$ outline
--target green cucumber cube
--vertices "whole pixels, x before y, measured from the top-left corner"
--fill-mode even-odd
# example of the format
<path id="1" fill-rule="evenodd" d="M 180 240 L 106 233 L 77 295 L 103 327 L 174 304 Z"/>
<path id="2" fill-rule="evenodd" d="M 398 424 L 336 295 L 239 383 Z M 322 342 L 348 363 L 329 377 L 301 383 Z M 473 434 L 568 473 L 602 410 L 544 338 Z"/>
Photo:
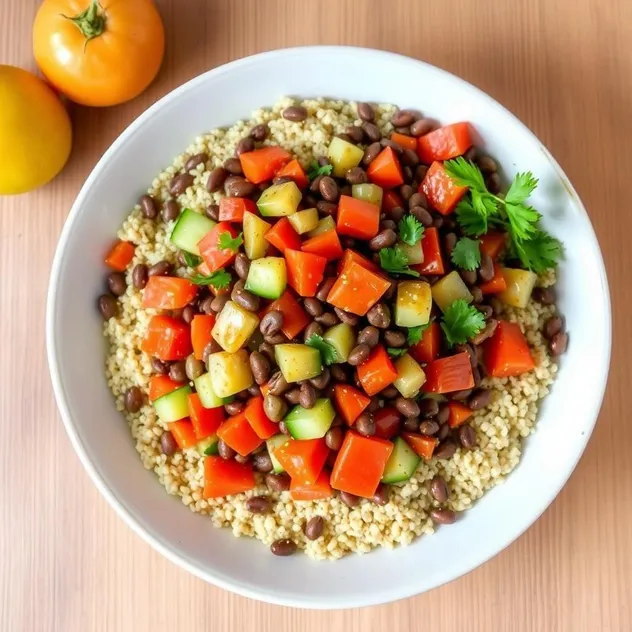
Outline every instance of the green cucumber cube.
<path id="1" fill-rule="evenodd" d="M 188 252 L 199 256 L 198 243 L 205 235 L 213 229 L 216 223 L 208 218 L 190 209 L 184 209 L 181 213 L 173 229 L 170 239 L 173 244 L 179 248 Z"/>
<path id="2" fill-rule="evenodd" d="M 325 398 L 319 398 L 311 409 L 306 409 L 298 405 L 293 408 L 284 419 L 287 428 L 293 438 L 302 440 L 322 438 L 330 428 L 335 416 L 335 411 L 329 399 Z"/>
<path id="3" fill-rule="evenodd" d="M 153 404 L 156 413 L 161 420 L 166 423 L 177 421 L 185 418 L 189 416 L 188 399 L 188 395 L 193 391 L 189 385 L 185 385 L 175 390 L 170 392 L 155 400 Z"/>
<path id="4" fill-rule="evenodd" d="M 387 462 L 382 478 L 382 482 L 388 484 L 403 482 L 409 479 L 414 473 L 421 459 L 401 437 L 397 437 L 394 442 L 394 448 Z"/>
<path id="5" fill-rule="evenodd" d="M 281 473 L 285 471 L 283 467 L 279 462 L 274 455 L 274 451 L 289 440 L 287 436 L 283 434 L 279 434 L 273 436 L 266 441 L 268 451 L 273 467 L 273 471 L 276 473 Z"/>
<path id="6" fill-rule="evenodd" d="M 265 257 L 251 261 L 249 271 L 245 285 L 245 289 L 261 297 L 274 300 L 280 297 L 286 289 L 287 281 L 287 275 L 285 259 L 278 257 Z"/>

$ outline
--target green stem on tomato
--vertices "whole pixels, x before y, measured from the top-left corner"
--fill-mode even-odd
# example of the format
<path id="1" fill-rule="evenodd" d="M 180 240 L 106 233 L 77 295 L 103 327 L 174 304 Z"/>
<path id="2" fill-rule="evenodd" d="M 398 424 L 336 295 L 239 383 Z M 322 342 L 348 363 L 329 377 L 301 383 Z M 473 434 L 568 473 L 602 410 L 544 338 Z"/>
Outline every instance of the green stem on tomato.
<path id="1" fill-rule="evenodd" d="M 106 15 L 98 0 L 91 0 L 90 5 L 86 10 L 73 17 L 64 15 L 62 16 L 73 22 L 80 30 L 86 39 L 86 42 L 101 35 L 105 29 L 106 21 Z"/>

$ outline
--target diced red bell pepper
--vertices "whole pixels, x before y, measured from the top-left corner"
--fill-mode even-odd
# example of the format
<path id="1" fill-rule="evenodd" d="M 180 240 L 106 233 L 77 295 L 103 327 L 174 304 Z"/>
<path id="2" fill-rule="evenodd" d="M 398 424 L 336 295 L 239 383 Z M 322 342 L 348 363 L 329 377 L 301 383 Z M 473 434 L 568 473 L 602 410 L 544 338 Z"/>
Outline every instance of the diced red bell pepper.
<path id="1" fill-rule="evenodd" d="M 338 235 L 335 229 L 330 229 L 305 241 L 302 245 L 301 251 L 312 253 L 324 257 L 329 261 L 338 259 L 342 256 L 343 252 Z"/>
<path id="2" fill-rule="evenodd" d="M 191 338 L 194 356 L 198 360 L 202 360 L 204 351 L 207 345 L 212 342 L 211 332 L 215 324 L 216 318 L 215 314 L 196 314 L 191 323 Z"/>
<path id="3" fill-rule="evenodd" d="M 440 325 L 434 320 L 423 333 L 420 341 L 412 346 L 409 350 L 410 355 L 416 360 L 421 363 L 429 363 L 436 359 L 439 353 L 440 345 Z"/>
<path id="4" fill-rule="evenodd" d="M 298 501 L 310 501 L 328 498 L 332 496 L 332 489 L 329 480 L 329 473 L 323 470 L 319 475 L 316 481 L 310 484 L 302 482 L 295 478 L 291 479 L 290 486 L 290 495 L 293 500 Z"/>
<path id="5" fill-rule="evenodd" d="M 265 239 L 282 253 L 284 254 L 286 249 L 300 250 L 302 245 L 300 237 L 286 217 L 282 217 L 273 225 L 271 229 L 266 232 Z"/>
<path id="6" fill-rule="evenodd" d="M 204 462 L 204 484 L 203 497 L 206 499 L 226 496 L 236 494 L 247 491 L 255 487 L 255 480 L 252 468 L 249 464 L 241 464 L 234 460 L 225 460 L 218 456 L 206 456 Z"/>
<path id="7" fill-rule="evenodd" d="M 382 296 L 390 288 L 390 282 L 373 272 L 368 270 L 356 262 L 352 262 L 344 268 L 327 296 L 327 302 L 336 307 L 363 317 L 371 307 L 377 303 Z"/>
<path id="8" fill-rule="evenodd" d="M 283 334 L 290 340 L 294 339 L 310 322 L 309 318 L 294 296 L 291 290 L 286 289 L 280 298 L 271 303 L 261 314 L 261 318 L 270 311 L 278 311 L 282 313 L 284 318 L 282 329 Z"/>
<path id="9" fill-rule="evenodd" d="M 370 403 L 371 399 L 356 389 L 346 384 L 336 384 L 333 389 L 333 398 L 336 405 L 336 408 L 348 425 L 351 426 L 359 416 Z"/>
<path id="10" fill-rule="evenodd" d="M 370 240 L 379 233 L 380 207 L 367 201 L 361 200 L 341 194 L 339 202 L 337 214 L 337 230 L 340 235 L 346 235 L 365 240 Z"/>
<path id="11" fill-rule="evenodd" d="M 480 250 L 488 255 L 493 259 L 496 260 L 504 249 L 506 242 L 506 234 L 498 231 L 491 231 L 486 234 L 479 237 L 480 243 Z"/>
<path id="12" fill-rule="evenodd" d="M 198 246 L 200 254 L 210 273 L 214 272 L 225 266 L 229 265 L 235 259 L 237 252 L 229 248 L 219 249 L 219 242 L 220 236 L 224 233 L 228 233 L 232 239 L 237 237 L 238 233 L 228 222 L 220 222 L 199 241 Z"/>
<path id="13" fill-rule="evenodd" d="M 151 318 L 146 336 L 141 345 L 141 350 L 164 361 L 174 361 L 186 358 L 192 351 L 189 326 L 182 320 L 162 315 L 158 315 Z"/>
<path id="14" fill-rule="evenodd" d="M 354 262 L 368 270 L 376 273 L 379 275 L 383 275 L 384 271 L 374 262 L 353 250 L 349 249 L 345 249 L 342 257 L 337 265 L 337 270 L 339 274 L 351 263 Z"/>
<path id="15" fill-rule="evenodd" d="M 398 374 L 386 350 L 383 346 L 379 345 L 374 348 L 366 361 L 357 367 L 358 378 L 366 393 L 370 396 L 375 395 L 395 381 Z"/>
<path id="16" fill-rule="evenodd" d="M 197 444 L 197 440 L 192 423 L 188 418 L 169 423 L 168 424 L 168 428 L 180 449 L 184 449 L 192 447 Z"/>
<path id="17" fill-rule="evenodd" d="M 391 136 L 391 140 L 399 145 L 400 147 L 414 151 L 416 150 L 417 146 L 417 138 L 407 135 L 395 132 L 393 132 Z"/>
<path id="18" fill-rule="evenodd" d="M 198 289 L 197 285 L 186 279 L 178 277 L 162 276 L 152 276 L 149 279 L 143 291 L 142 306 L 148 308 L 172 310 L 182 308 L 189 304 L 197 294 Z"/>
<path id="19" fill-rule="evenodd" d="M 257 214 L 257 207 L 254 201 L 246 198 L 234 197 L 221 197 L 219 204 L 219 209 L 218 213 L 219 221 L 234 222 L 242 223 L 246 211 Z"/>
<path id="20" fill-rule="evenodd" d="M 226 444 L 242 456 L 246 456 L 252 452 L 264 442 L 257 435 L 248 422 L 244 412 L 242 412 L 231 417 L 221 425 L 217 432 L 218 437 L 223 440 Z"/>
<path id="21" fill-rule="evenodd" d="M 316 481 L 323 468 L 329 452 L 324 440 L 324 438 L 305 440 L 289 440 L 274 450 L 275 457 L 292 479 L 299 483 L 312 484 Z"/>
<path id="22" fill-rule="evenodd" d="M 276 177 L 288 177 L 292 179 L 300 189 L 304 189 L 309 185 L 309 181 L 302 167 L 297 159 L 293 159 L 283 167 L 276 173 Z"/>
<path id="23" fill-rule="evenodd" d="M 458 186 L 446 171 L 442 163 L 438 162 L 433 162 L 420 185 L 419 190 L 425 194 L 430 205 L 443 215 L 447 215 L 453 212 L 458 202 L 468 190 L 465 186 Z"/>
<path id="24" fill-rule="evenodd" d="M 446 393 L 469 389 L 474 386 L 474 381 L 469 353 L 462 352 L 455 355 L 435 360 L 427 365 L 424 370 L 426 375 L 426 381 L 422 387 L 422 391 L 437 393 Z"/>
<path id="25" fill-rule="evenodd" d="M 535 364 L 526 340 L 520 328 L 516 323 L 500 320 L 492 337 L 483 343 L 484 351 L 484 360 L 487 373 L 492 377 L 507 377 L 520 375 L 535 368 Z"/>
<path id="26" fill-rule="evenodd" d="M 263 397 L 258 396 L 249 400 L 244 410 L 246 419 L 258 437 L 265 440 L 279 432 L 279 428 L 278 424 L 271 421 L 264 412 L 263 401 Z"/>
<path id="27" fill-rule="evenodd" d="M 438 231 L 435 227 L 425 229 L 421 242 L 424 259 L 423 263 L 411 266 L 415 270 L 423 275 L 443 275 L 445 271 Z"/>
<path id="28" fill-rule="evenodd" d="M 389 441 L 376 437 L 365 437 L 351 430 L 346 433 L 346 435 L 335 462 L 330 481 L 332 487 L 361 497 L 371 498 L 375 493 L 383 475 L 386 464 L 393 449 L 393 444 Z"/>
<path id="29" fill-rule="evenodd" d="M 295 250 L 287 249 L 284 254 L 286 260 L 288 283 L 300 296 L 307 297 L 312 297 L 316 294 L 318 287 L 323 280 L 327 260 L 323 257 L 311 253 Z"/>
<path id="30" fill-rule="evenodd" d="M 283 166 L 291 160 L 291 155 L 279 146 L 269 146 L 249 152 L 242 153 L 239 157 L 242 169 L 245 176 L 251 183 L 258 184 L 270 180 L 274 177 Z"/>
<path id="31" fill-rule="evenodd" d="M 398 158 L 393 148 L 386 146 L 370 164 L 367 170 L 367 174 L 370 182 L 379 186 L 385 189 L 393 188 L 402 185 L 404 182 L 403 172 Z"/>
<path id="32" fill-rule="evenodd" d="M 402 416 L 394 407 L 384 407 L 376 411 L 373 416 L 375 425 L 375 436 L 386 439 L 390 439 L 399 433 Z"/>
<path id="33" fill-rule="evenodd" d="M 149 381 L 149 386 L 148 399 L 152 402 L 169 393 L 183 386 L 182 382 L 177 382 L 173 380 L 166 375 L 153 375 Z"/>
<path id="34" fill-rule="evenodd" d="M 405 209 L 405 205 L 404 201 L 399 194 L 395 190 L 391 189 L 391 190 L 384 191 L 383 196 L 382 202 L 382 206 L 383 210 L 389 213 L 395 208 L 400 207 Z"/>
<path id="35" fill-rule="evenodd" d="M 434 161 L 443 161 L 463 155 L 472 145 L 470 130 L 470 125 L 466 122 L 461 122 L 442 127 L 418 138 L 417 141 L 417 151 L 420 161 L 426 164 L 430 164 Z"/>
<path id="36" fill-rule="evenodd" d="M 497 263 L 494 263 L 494 276 L 489 281 L 481 283 L 479 286 L 480 289 L 485 295 L 498 293 L 506 291 L 507 284 L 501 268 Z"/>
<path id="37" fill-rule="evenodd" d="M 405 432 L 401 436 L 415 452 L 417 455 L 429 460 L 432 456 L 435 449 L 439 442 L 436 438 L 418 434 Z"/>
<path id="38" fill-rule="evenodd" d="M 130 242 L 118 240 L 105 257 L 104 262 L 110 268 L 120 272 L 125 271 L 127 267 L 134 257 L 135 249 L 134 245 Z"/>
<path id="39" fill-rule="evenodd" d="M 456 401 L 451 401 L 447 404 L 449 411 L 448 425 L 452 428 L 456 428 L 460 426 L 472 416 L 473 412 L 470 408 Z"/>
<path id="40" fill-rule="evenodd" d="M 225 416 L 223 407 L 219 407 L 211 409 L 203 407 L 197 393 L 192 393 L 188 395 L 188 404 L 190 419 L 196 436 L 198 441 L 202 440 L 215 435 L 221 424 L 224 422 Z"/>

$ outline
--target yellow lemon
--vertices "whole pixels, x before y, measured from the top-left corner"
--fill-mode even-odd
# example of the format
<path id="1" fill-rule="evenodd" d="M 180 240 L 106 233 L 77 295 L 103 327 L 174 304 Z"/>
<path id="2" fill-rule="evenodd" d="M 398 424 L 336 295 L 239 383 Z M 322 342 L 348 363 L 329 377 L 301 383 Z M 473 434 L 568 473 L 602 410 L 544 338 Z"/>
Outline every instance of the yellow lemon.
<path id="1" fill-rule="evenodd" d="M 57 96 L 45 82 L 25 70 L 0 64 L 0 195 L 17 194 L 30 191 L 48 182 L 61 171 L 70 154 L 72 137 L 71 124 L 67 111 Z"/>

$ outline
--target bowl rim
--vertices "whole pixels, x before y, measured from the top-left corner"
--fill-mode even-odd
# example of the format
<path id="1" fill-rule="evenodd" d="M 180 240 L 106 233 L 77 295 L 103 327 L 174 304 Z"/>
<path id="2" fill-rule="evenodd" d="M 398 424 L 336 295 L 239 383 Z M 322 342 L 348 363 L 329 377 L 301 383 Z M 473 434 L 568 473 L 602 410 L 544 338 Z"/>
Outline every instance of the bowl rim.
<path id="1" fill-rule="evenodd" d="M 509 110 L 484 91 L 455 75 L 430 63 L 396 53 L 370 48 L 347 46 L 322 46 L 318 45 L 277 49 L 244 57 L 209 70 L 176 87 L 150 106 L 126 127 L 100 158 L 83 184 L 64 223 L 56 248 L 52 265 L 46 304 L 46 348 L 50 375 L 56 402 L 67 433 L 74 449 L 93 482 L 110 505 L 129 527 L 152 547 L 173 563 L 205 581 L 245 597 L 277 605 L 316 609 L 333 609 L 362 607 L 386 603 L 420 594 L 413 581 L 396 590 L 386 590 L 342 603 L 334 600 L 330 603 L 312 601 L 294 597 L 278 596 L 251 589 L 235 580 L 229 580 L 198 564 L 193 560 L 185 559 L 171 549 L 169 543 L 153 532 L 152 528 L 107 485 L 88 455 L 79 426 L 74 420 L 67 402 L 65 385 L 61 382 L 55 337 L 57 286 L 68 239 L 74 224 L 84 205 L 84 199 L 106 164 L 116 155 L 119 150 L 155 113 L 211 77 L 230 72 L 234 69 L 287 55 L 342 54 L 358 54 L 370 59 L 380 57 L 398 64 L 422 66 L 476 93 L 488 106 L 506 116 L 541 148 L 580 211 L 584 214 L 595 248 L 603 290 L 602 298 L 607 329 L 605 333 L 607 344 L 602 353 L 604 370 L 596 384 L 593 405 L 588 417 L 591 421 L 567 474 L 543 494 L 537 512 L 505 542 L 491 554 L 483 554 L 465 567 L 446 575 L 436 588 L 470 572 L 504 550 L 536 522 L 557 496 L 574 471 L 593 432 L 603 401 L 610 367 L 612 338 L 612 318 L 610 294 L 602 252 L 589 216 L 577 193 L 558 163 L 536 135 Z"/>

